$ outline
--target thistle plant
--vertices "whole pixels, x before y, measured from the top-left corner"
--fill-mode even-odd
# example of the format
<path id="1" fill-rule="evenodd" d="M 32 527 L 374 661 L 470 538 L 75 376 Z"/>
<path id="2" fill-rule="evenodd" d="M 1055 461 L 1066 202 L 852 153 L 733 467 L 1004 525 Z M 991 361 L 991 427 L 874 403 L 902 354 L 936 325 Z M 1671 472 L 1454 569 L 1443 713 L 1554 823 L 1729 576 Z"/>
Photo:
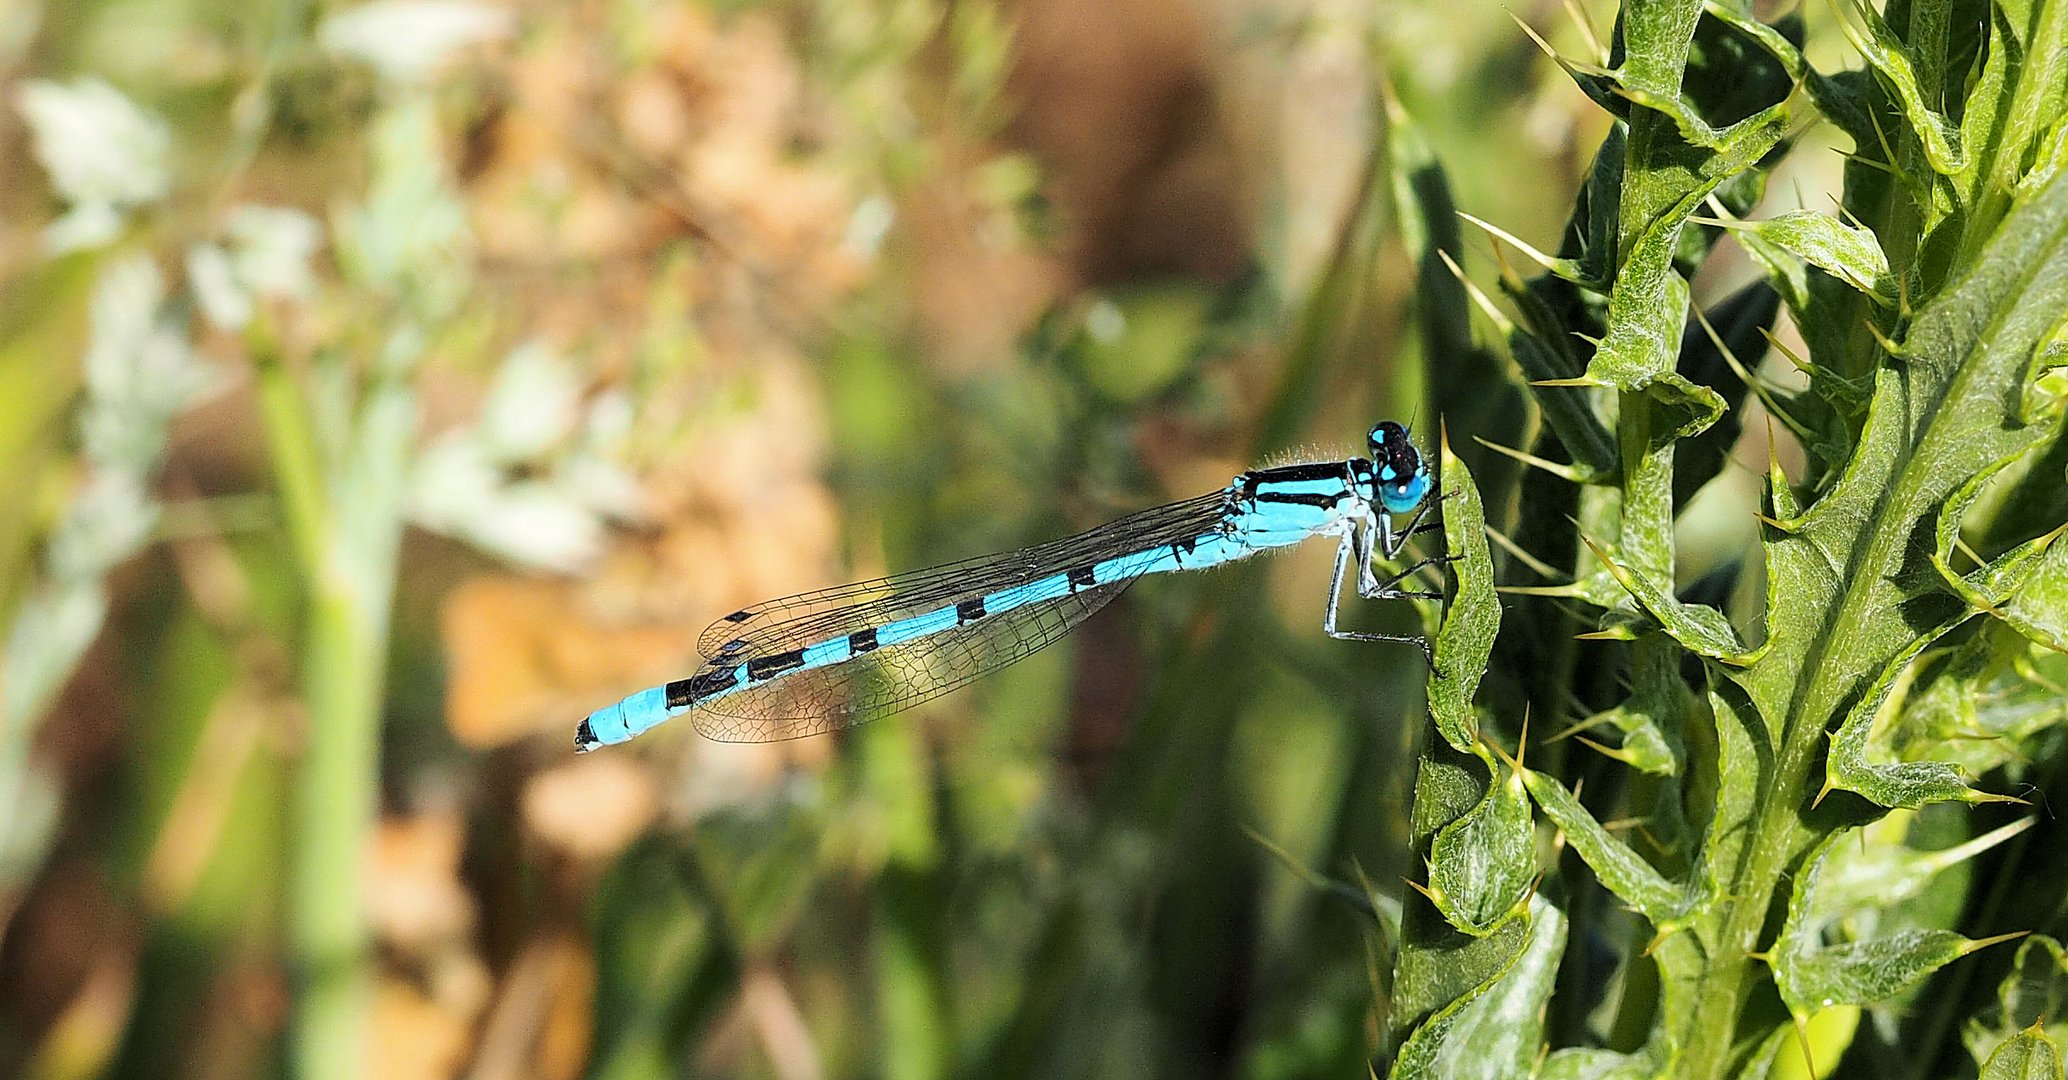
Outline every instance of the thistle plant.
<path id="1" fill-rule="evenodd" d="M 1396 118 L 1391 155 L 1397 200 L 1423 264 L 1421 323 L 1435 408 L 1479 441 L 1445 450 L 1446 529 L 1459 585 L 1442 618 L 1428 700 L 1435 730 L 1416 776 L 1412 829 L 1427 869 L 1402 914 L 1382 1058 L 1394 1076 L 1753 1077 L 1789 1074 L 2061 1076 L 2062 911 L 2021 893 L 2017 880 L 2060 880 L 2030 803 L 2057 781 L 2068 645 L 2068 495 L 2060 435 L 2068 388 L 2068 3 L 1895 0 L 1882 12 L 1851 2 L 1834 14 L 1863 65 L 1828 73 L 1805 62 L 1801 12 L 1764 23 L 1744 4 L 1669 0 L 1625 5 L 1606 56 L 1558 61 L 1612 120 L 1556 253 L 1538 253 L 1487 224 L 1501 255 L 1497 298 L 1464 283 L 1465 239 L 1440 169 L 1405 119 Z M 1766 210 L 1767 178 L 1785 155 L 1833 130 L 1851 145 L 1839 207 Z M 1699 310 L 1688 282 L 1726 242 L 1748 254 L 1759 279 Z M 1693 534 L 1733 554 L 1697 576 L 1676 555 Z M 1465 315 L 1476 306 L 1497 341 L 1482 347 Z M 1513 249 L 1542 268 L 1527 280 L 1508 266 Z M 1505 363 L 1516 377 L 1490 394 L 1487 371 Z"/>

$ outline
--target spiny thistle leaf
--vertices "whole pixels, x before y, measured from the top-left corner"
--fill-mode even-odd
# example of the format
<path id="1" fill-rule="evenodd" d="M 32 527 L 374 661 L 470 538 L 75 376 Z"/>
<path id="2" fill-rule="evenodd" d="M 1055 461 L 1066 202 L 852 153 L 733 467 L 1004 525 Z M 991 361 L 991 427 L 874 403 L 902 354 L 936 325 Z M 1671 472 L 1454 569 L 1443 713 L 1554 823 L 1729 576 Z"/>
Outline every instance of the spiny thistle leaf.
<path id="1" fill-rule="evenodd" d="M 1973 87 L 1968 91 L 1962 121 L 1962 141 L 1971 151 L 1962 168 L 1951 177 L 1952 205 L 1946 227 L 1956 228 L 1966 236 L 1981 237 L 1998 221 L 2025 180 L 2049 134 L 2050 125 L 2058 132 L 2067 109 L 2068 78 L 2064 78 L 2060 59 L 2068 53 L 2068 20 L 2049 16 L 2048 4 L 2016 2 L 1991 5 L 1992 43 Z"/>
<path id="2" fill-rule="evenodd" d="M 1436 631 L 1428 697 L 1432 721 L 1444 739 L 1426 752 L 1417 774 L 1411 825 L 1430 862 L 1430 905 L 1406 905 L 1395 982 L 1394 1031 L 1416 1030 L 1413 1042 L 1433 1053 L 1442 1036 L 1428 1025 L 1447 1025 L 1465 1000 L 1480 993 L 1513 964 L 1530 936 L 1529 920 L 1517 903 L 1534 869 L 1526 806 L 1502 784 L 1488 784 L 1495 757 L 1480 739 L 1473 700 L 1501 620 L 1485 529 L 1484 508 L 1469 470 L 1453 455 L 1446 435 L 1440 442 L 1439 471 L 1444 532 L 1457 588 Z M 1472 927 L 1469 935 L 1452 924 Z"/>
<path id="3" fill-rule="evenodd" d="M 2004 1042 L 1987 1060 L 1981 1074 L 1981 1080 L 2059 1080 L 2064 1075 L 2060 1051 L 2052 1040 L 2041 1030 L 2027 1030 Z"/>
<path id="4" fill-rule="evenodd" d="M 1751 839 L 1750 828 L 1761 806 L 1763 792 L 1772 790 L 1774 767 L 1773 751 L 1774 735 L 1742 689 L 1727 680 L 1712 679 L 1705 700 L 1716 747 L 1713 767 L 1694 769 L 1690 784 L 1691 801 L 1705 793 L 1710 798 L 1697 804 L 1707 808 L 1700 887 L 1707 896 L 1726 896 L 1731 888 L 1729 877 Z M 1704 759 L 1698 756 L 1694 762 L 1700 767 Z"/>
<path id="5" fill-rule="evenodd" d="M 1529 804 L 1520 779 L 1511 773 L 1489 785 L 1478 804 L 1438 832 L 1431 845 L 1428 866 L 1428 896 L 1449 923 L 1471 935 L 1485 934 L 1526 895 L 1535 872 L 1533 837 Z"/>
<path id="6" fill-rule="evenodd" d="M 1782 250 L 1854 288 L 1884 307 L 1893 307 L 1898 299 L 1895 283 L 1889 274 L 1887 261 L 1872 231 L 1847 226 L 1829 216 L 1809 211 L 1796 211 L 1757 221 L 1734 223 L 1732 227 L 1752 232 Z"/>
<path id="7" fill-rule="evenodd" d="M 1889 999 L 1913 988 L 1938 968 L 2001 939 L 1970 940 L 1950 930 L 1912 929 L 1877 939 L 1791 951 L 1774 957 L 1775 980 L 1790 1008 L 1805 1017 L 1833 1005 L 1874 1003 Z"/>
<path id="8" fill-rule="evenodd" d="M 1609 890 L 1657 926 L 1666 926 L 1680 919 L 1690 906 L 1686 891 L 1665 878 L 1640 855 L 1602 826 L 1565 786 L 1544 773 L 1525 770 L 1521 773 L 1529 792 L 1540 809 L 1561 829 L 1570 843 Z"/>
<path id="9" fill-rule="evenodd" d="M 1900 104 L 1902 113 L 1923 147 L 1927 161 L 1936 172 L 1951 176 L 1963 167 L 1964 155 L 1959 131 L 1944 116 L 1927 105 L 1927 90 L 1919 83 L 1917 61 L 1877 10 L 1859 0 L 1848 0 L 1852 13 L 1867 27 L 1864 34 L 1848 20 L 1842 23 L 1851 42 Z"/>
<path id="10" fill-rule="evenodd" d="M 2045 557 L 2062 531 L 2057 529 L 2012 548 L 1970 572 L 1955 571 L 1956 552 L 1969 509 L 2001 472 L 2026 460 L 2045 443 L 2031 443 L 2006 458 L 1984 468 L 1952 494 L 1938 518 L 1932 562 L 1948 588 L 1976 610 L 1997 613 L 2004 603 L 2028 595 L 2034 574 L 2045 568 Z M 2042 605 L 2049 590 L 2042 588 Z M 2059 511 L 2068 516 L 2068 506 Z"/>
<path id="11" fill-rule="evenodd" d="M 1444 609 L 1434 643 L 1435 668 L 1428 683 L 1429 709 L 1439 731 L 1455 750 L 1480 754 L 1473 702 L 1501 622 L 1500 602 L 1493 585 L 1494 577 L 1485 527 L 1485 511 L 1471 474 L 1451 450 L 1446 433 L 1440 443 L 1441 502 L 1446 549 L 1454 560 L 1451 577 L 1456 583 L 1456 593 Z"/>
<path id="12" fill-rule="evenodd" d="M 1869 940 L 1822 945 L 1832 914 L 1828 898 L 1823 895 L 1822 878 L 1836 846 L 1858 840 L 1851 831 L 1841 831 L 1827 838 L 1812 855 L 1796 884 L 1780 939 L 1768 960 L 1782 997 L 1799 1021 L 1826 1007 L 1844 1004 L 1867 1004 L 1886 1000 L 1912 988 L 1937 969 L 1980 948 L 2023 935 L 2015 934 L 1973 941 L 1948 929 L 1912 928 Z"/>
<path id="13" fill-rule="evenodd" d="M 1905 1038 L 1942 1038 L 1976 993 L 1948 971 L 1944 1004 L 1918 989 L 1951 960 L 2049 916 L 2024 903 L 1981 905 L 1980 867 L 2035 867 L 2038 846 L 2023 821 L 1988 832 L 1961 807 L 1889 814 L 1936 800 L 1989 801 L 2057 770 L 2068 658 L 2057 654 L 2068 618 L 2068 541 L 2061 541 L 2068 338 L 2068 0 L 1914 0 L 1884 16 L 1846 0 L 1869 68 L 1825 76 L 1804 60 L 1799 21 L 1765 25 L 1739 0 L 1626 4 L 1602 68 L 1567 67 L 1616 119 L 1594 158 L 1560 243 L 1536 257 L 1547 271 L 1523 282 L 1497 244 L 1508 312 L 1488 312 L 1534 392 L 1542 426 L 1481 434 L 1525 466 L 1482 509 L 1526 555 L 1484 685 L 1430 689 L 1439 731 L 1418 778 L 1415 824 L 1432 883 L 1401 965 L 1430 973 L 1397 1031 L 1459 1036 L 1450 1008 L 1499 979 L 1520 863 L 1510 860 L 1528 812 L 1502 800 L 1509 774 L 1481 771 L 1503 716 L 1586 717 L 1511 772 L 1572 851 L 1540 884 L 1590 962 L 1565 963 L 1537 1076 L 1765 1077 L 1797 1049 L 1797 1021 L 1832 1003 L 1874 1004 L 1873 1022 L 1813 1032 L 1815 1060 L 1883 1071 Z M 1745 223 L 1785 139 L 1797 88 L 1853 140 L 1839 215 L 1802 211 Z M 1726 228 L 1768 279 L 1690 323 L 1690 282 Z M 1731 471 L 1756 398 L 1771 416 L 1761 505 Z M 1770 345 L 1810 382 L 1802 392 L 1755 374 Z M 1998 1024 L 1978 1061 L 2020 1033 Z M 1778 942 L 1770 920 L 1794 880 Z M 1797 335 L 1773 325 L 1785 303 Z"/>
<path id="14" fill-rule="evenodd" d="M 1431 1052 L 1442 1039 L 1441 1030 L 1463 1005 L 1488 989 L 1515 964 L 1532 939 L 1530 916 L 1518 910 L 1478 937 L 1450 928 L 1431 907 L 1410 900 L 1403 910 L 1402 945 L 1395 970 L 1392 1024 L 1396 1032 L 1414 1032 L 1408 1041 L 1428 1044 Z"/>
<path id="15" fill-rule="evenodd" d="M 1969 1018 L 1962 1036 L 1968 1051 L 1979 1062 L 1988 1060 L 2001 1046 L 2022 1034 L 2037 1030 L 2053 1040 L 2068 1038 L 2068 957 L 2059 943 L 2046 935 L 2034 935 L 2021 942 L 2010 968 L 1999 984 L 1991 1016 Z"/>
<path id="16" fill-rule="evenodd" d="M 1713 126 L 1702 117 L 1694 104 L 1683 95 L 1662 95 L 1624 86 L 1617 92 L 1632 102 L 1665 116 L 1673 122 L 1682 139 L 1690 145 L 1711 150 L 1723 150 L 1729 147 L 1732 140 L 1740 135 L 1745 125 L 1753 123 L 1760 118 L 1753 118 L 1720 128 Z"/>
<path id="17" fill-rule="evenodd" d="M 1534 898 L 1525 909 L 1520 907 L 1496 928 L 1504 940 L 1512 940 L 1517 948 L 1508 961 L 1488 979 L 1460 995 L 1417 1028 L 1401 1047 L 1389 1075 L 1396 1080 L 1431 1078 L 1482 1078 L 1497 1080 L 1526 1074 L 1538 1055 L 1545 1004 L 1555 984 L 1558 964 L 1566 945 L 1566 923 L 1562 913 L 1541 898 Z"/>
<path id="18" fill-rule="evenodd" d="M 1911 845 L 1924 842 L 1916 836 L 1920 815 L 1891 815 L 1869 827 L 1870 835 L 1858 846 L 1850 845 L 1826 868 L 1819 884 L 1819 903 L 1828 911 L 1845 915 L 1891 908 L 1928 893 L 1942 874 L 1962 868 L 1977 857 L 2029 831 L 2039 820 L 2035 817 L 2019 818 L 2002 827 L 1947 848 L 1924 848 Z"/>
<path id="19" fill-rule="evenodd" d="M 2039 674 L 2034 663 L 2042 653 L 2002 621 L 1983 621 L 1967 640 L 1954 649 L 1926 654 L 1917 664 L 1912 684 L 1903 694 L 1901 714 L 1889 724 L 1884 754 L 1898 760 L 1929 759 L 1957 766 L 1973 777 L 2020 762 L 2034 736 L 2068 719 L 2068 705 L 2057 685 Z"/>
<path id="20" fill-rule="evenodd" d="M 1942 626 L 1964 607 L 1939 581 L 1919 535 L 1967 478 L 2027 445 L 2037 434 L 2010 418 L 2032 351 L 2068 301 L 2068 180 L 2058 179 L 2039 197 L 2007 221 L 1967 278 L 1920 310 L 1903 343 L 1903 357 L 1878 373 L 1873 409 L 1855 458 L 1831 492 L 1809 509 L 1793 532 L 1768 531 L 1767 548 L 1774 603 L 1767 652 L 1741 678 L 1766 716 L 1832 717 L 1917 640 L 1916 626 Z"/>
<path id="21" fill-rule="evenodd" d="M 1742 433 L 1742 405 L 1754 379 L 1747 367 L 1767 351 L 1766 338 L 1778 314 L 1781 296 L 1771 284 L 1762 279 L 1736 291 L 1704 312 L 1684 331 L 1676 371 L 1684 379 L 1717 392 L 1725 409 L 1715 422 L 1683 439 L 1675 448 L 1673 493 L 1675 505 L 1684 506 L 1703 485 L 1716 478 Z"/>
<path id="22" fill-rule="evenodd" d="M 1663 776 L 1672 775 L 1679 771 L 1681 761 L 1662 733 L 1655 715 L 1626 702 L 1597 713 L 1571 728 L 1565 735 L 1578 738 L 1602 752 L 1644 773 Z M 1581 733 L 1603 727 L 1612 729 L 1621 735 L 1620 742 L 1613 746 L 1598 744 Z"/>
<path id="23" fill-rule="evenodd" d="M 1686 283 L 1672 266 L 1681 228 L 1706 198 L 1725 180 L 1755 164 L 1780 142 L 1788 122 L 1785 104 L 1776 104 L 1737 126 L 1719 150 L 1702 162 L 1692 177 L 1668 175 L 1665 170 L 1649 183 L 1666 190 L 1651 193 L 1655 199 L 1670 190 L 1671 198 L 1656 217 L 1647 222 L 1625 258 L 1611 295 L 1607 333 L 1587 371 L 1588 380 L 1633 391 L 1672 374 L 1687 304 Z"/>
<path id="24" fill-rule="evenodd" d="M 2001 609 L 2001 618 L 2028 639 L 2058 652 L 2068 653 L 2068 542 L 2056 536 L 2039 563 Z"/>
<path id="25" fill-rule="evenodd" d="M 1909 666 L 1932 643 L 1974 614 L 1963 610 L 1893 658 L 1831 737 L 1831 751 L 1826 764 L 1825 792 L 1835 789 L 1857 792 L 1885 806 L 1912 808 L 1939 801 L 1990 801 L 2001 798 L 1971 789 L 1967 777 L 1956 767 L 1937 761 L 1871 761 L 1868 753 L 1875 721 Z"/>
<path id="26" fill-rule="evenodd" d="M 1465 999 L 1481 992 L 1512 965 L 1529 938 L 1528 917 L 1518 908 L 1480 935 L 1470 935 L 1449 924 L 1433 904 L 1411 897 L 1403 904 L 1400 948 L 1396 961 L 1389 1031 L 1401 1039 L 1437 1014 L 1453 1009 Z M 1478 757 L 1458 753 L 1439 741 L 1426 750 L 1417 770 L 1410 828 L 1417 842 L 1426 852 L 1443 828 L 1465 816 L 1486 796 L 1485 765 Z"/>
<path id="27" fill-rule="evenodd" d="M 1749 649 L 1721 611 L 1707 606 L 1683 603 L 1641 575 L 1622 565 L 1591 539 L 1582 537 L 1617 581 L 1672 638 L 1694 653 L 1730 665 L 1743 666 L 1754 662 L 1765 648 Z"/>

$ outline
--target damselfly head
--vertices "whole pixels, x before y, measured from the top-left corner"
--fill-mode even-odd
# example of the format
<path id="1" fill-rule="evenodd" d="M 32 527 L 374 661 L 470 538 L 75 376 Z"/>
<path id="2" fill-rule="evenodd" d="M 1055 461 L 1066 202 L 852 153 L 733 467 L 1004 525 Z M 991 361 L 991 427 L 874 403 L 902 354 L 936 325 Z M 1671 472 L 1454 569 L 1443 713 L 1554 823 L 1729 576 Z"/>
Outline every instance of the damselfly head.
<path id="1" fill-rule="evenodd" d="M 1378 423 L 1368 434 L 1368 443 L 1375 470 L 1374 485 L 1378 500 L 1387 512 L 1396 514 L 1411 512 L 1426 499 L 1432 485 L 1426 463 L 1414 445 L 1406 428 L 1396 422 L 1388 420 Z"/>

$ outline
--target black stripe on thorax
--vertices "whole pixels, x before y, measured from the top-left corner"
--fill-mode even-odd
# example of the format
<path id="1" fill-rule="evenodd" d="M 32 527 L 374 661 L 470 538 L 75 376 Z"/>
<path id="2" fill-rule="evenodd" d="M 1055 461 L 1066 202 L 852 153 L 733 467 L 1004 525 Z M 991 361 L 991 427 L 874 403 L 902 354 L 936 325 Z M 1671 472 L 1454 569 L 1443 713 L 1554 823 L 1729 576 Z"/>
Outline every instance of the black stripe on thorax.
<path id="1" fill-rule="evenodd" d="M 761 681 L 783 672 L 803 666 L 803 650 L 800 648 L 748 661 L 747 666 L 747 676 L 752 681 Z"/>
<path id="2" fill-rule="evenodd" d="M 983 597 L 979 597 L 974 599 L 958 603 L 955 608 L 958 625 L 966 624 L 982 618 L 987 614 Z"/>
<path id="3" fill-rule="evenodd" d="M 1252 484 L 1274 482 L 1299 482 L 1347 478 L 1349 465 L 1344 461 L 1297 464 L 1256 470 L 1243 475 Z"/>
<path id="4" fill-rule="evenodd" d="M 1347 493 L 1335 494 L 1280 493 L 1266 492 L 1255 497 L 1258 502 L 1303 505 L 1325 509 L 1337 506 Z"/>

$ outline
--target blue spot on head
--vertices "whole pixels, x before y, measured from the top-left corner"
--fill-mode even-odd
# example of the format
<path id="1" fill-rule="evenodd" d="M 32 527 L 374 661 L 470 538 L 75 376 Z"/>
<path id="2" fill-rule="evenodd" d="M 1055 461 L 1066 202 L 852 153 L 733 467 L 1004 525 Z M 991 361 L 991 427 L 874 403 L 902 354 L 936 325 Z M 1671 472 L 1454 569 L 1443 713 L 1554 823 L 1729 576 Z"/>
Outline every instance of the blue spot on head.
<path id="1" fill-rule="evenodd" d="M 1372 458 L 1382 461 L 1405 452 L 1412 456 L 1414 451 L 1406 429 L 1396 421 L 1386 420 L 1375 425 L 1368 433 L 1368 445 Z"/>
<path id="2" fill-rule="evenodd" d="M 1404 427 L 1391 420 L 1381 422 L 1370 430 L 1369 441 L 1377 481 L 1374 485 L 1377 500 L 1388 513 L 1405 513 L 1413 510 L 1425 500 L 1431 486 L 1427 466 Z"/>
<path id="3" fill-rule="evenodd" d="M 1407 513 L 1417 508 L 1427 497 L 1431 488 L 1431 480 L 1426 471 L 1418 469 L 1413 475 L 1397 482 L 1388 481 L 1377 486 L 1377 492 L 1383 508 L 1389 513 L 1396 514 Z"/>

